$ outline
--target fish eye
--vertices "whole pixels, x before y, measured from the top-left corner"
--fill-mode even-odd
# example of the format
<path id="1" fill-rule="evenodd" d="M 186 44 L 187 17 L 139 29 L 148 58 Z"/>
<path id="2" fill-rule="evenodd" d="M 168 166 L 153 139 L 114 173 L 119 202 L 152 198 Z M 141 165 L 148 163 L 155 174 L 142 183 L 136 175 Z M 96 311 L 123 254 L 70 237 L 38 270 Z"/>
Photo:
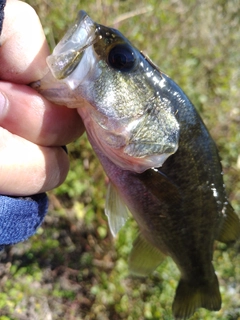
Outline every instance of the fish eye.
<path id="1" fill-rule="evenodd" d="M 119 44 L 117 45 L 111 49 L 108 55 L 108 63 L 111 67 L 120 71 L 129 71 L 134 67 L 135 63 L 135 55 L 131 47 L 125 44 Z"/>

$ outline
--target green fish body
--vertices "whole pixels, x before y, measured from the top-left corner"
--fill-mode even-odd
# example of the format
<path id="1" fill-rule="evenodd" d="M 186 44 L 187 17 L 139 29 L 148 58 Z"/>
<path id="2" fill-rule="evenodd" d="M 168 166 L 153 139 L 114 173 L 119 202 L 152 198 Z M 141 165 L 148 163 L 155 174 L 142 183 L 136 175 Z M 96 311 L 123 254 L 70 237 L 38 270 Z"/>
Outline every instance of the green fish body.
<path id="1" fill-rule="evenodd" d="M 140 232 L 134 243 L 129 260 L 130 272 L 136 275 L 144 276 L 153 271 L 163 260 L 165 256 L 170 256 L 178 266 L 181 276 L 173 303 L 173 312 L 175 319 L 187 319 L 200 307 L 218 311 L 221 307 L 221 299 L 218 282 L 212 263 L 214 241 L 218 240 L 227 243 L 235 241 L 240 236 L 240 223 L 226 196 L 219 156 L 216 146 L 200 117 L 187 97 L 175 82 L 162 72 L 118 31 L 93 22 L 85 12 L 81 11 L 76 22 L 57 46 L 48 60 L 50 71 L 42 80 L 32 86 L 51 101 L 73 108 L 77 108 L 84 122 L 89 139 L 110 181 L 106 201 L 106 212 L 112 232 L 115 236 L 127 219 L 129 210 L 138 224 Z"/>

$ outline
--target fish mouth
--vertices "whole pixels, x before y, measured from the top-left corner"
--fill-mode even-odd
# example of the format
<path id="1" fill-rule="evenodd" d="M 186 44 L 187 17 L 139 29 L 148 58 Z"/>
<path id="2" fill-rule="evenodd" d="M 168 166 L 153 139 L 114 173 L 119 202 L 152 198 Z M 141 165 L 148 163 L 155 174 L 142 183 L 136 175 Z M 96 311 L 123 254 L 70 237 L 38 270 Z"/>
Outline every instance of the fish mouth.
<path id="1" fill-rule="evenodd" d="M 90 18 L 85 11 L 82 10 L 78 12 L 77 19 L 54 49 L 51 55 L 47 57 L 46 61 L 49 69 L 45 76 L 40 80 L 34 82 L 29 85 L 49 100 L 60 105 L 65 105 L 69 102 L 67 97 L 69 96 L 69 87 L 73 89 L 80 84 L 87 75 L 88 69 L 84 63 L 79 70 L 77 68 L 80 64 L 86 50 L 101 38 L 99 31 L 99 25 Z M 74 75 L 74 80 L 71 79 L 71 76 L 74 72 L 77 69 L 78 76 Z"/>
<path id="2" fill-rule="evenodd" d="M 52 54 L 47 59 L 47 63 L 50 70 L 53 76 L 58 80 L 64 79 L 73 72 L 79 63 L 85 50 L 99 39 L 98 30 L 98 25 L 89 17 L 85 11 L 81 10 L 78 14 L 77 18 L 75 22 L 55 48 Z"/>

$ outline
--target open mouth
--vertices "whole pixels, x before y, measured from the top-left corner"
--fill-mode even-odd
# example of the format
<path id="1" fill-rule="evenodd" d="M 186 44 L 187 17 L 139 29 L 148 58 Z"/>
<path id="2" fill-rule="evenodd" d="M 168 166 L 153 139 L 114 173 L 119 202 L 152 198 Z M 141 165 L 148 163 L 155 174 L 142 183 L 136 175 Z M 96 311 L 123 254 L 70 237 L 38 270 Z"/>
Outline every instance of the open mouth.
<path id="1" fill-rule="evenodd" d="M 79 11 L 78 16 L 75 22 L 63 38 L 58 44 L 55 48 L 52 54 L 47 59 L 47 63 L 53 75 L 56 79 L 60 80 L 65 78 L 72 73 L 79 63 L 82 57 L 85 50 L 99 39 L 98 26 L 84 11 Z"/>

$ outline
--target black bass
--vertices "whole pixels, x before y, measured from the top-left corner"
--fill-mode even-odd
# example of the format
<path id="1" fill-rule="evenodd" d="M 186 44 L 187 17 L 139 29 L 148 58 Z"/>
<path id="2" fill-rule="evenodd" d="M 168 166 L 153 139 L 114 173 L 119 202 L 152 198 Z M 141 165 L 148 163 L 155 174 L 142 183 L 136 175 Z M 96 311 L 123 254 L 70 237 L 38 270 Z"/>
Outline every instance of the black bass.
<path id="1" fill-rule="evenodd" d="M 50 71 L 44 78 L 31 85 L 48 99 L 71 108 L 77 108 L 84 122 L 89 139 L 110 181 L 106 202 L 106 212 L 112 232 L 115 236 L 127 219 L 129 210 L 138 224 L 140 232 L 134 243 L 129 260 L 130 272 L 143 277 L 155 269 L 163 260 L 166 255 L 171 256 L 181 273 L 173 304 L 173 314 L 176 319 L 186 319 L 192 315 L 196 309 L 201 307 L 211 310 L 218 310 L 222 307 L 218 281 L 212 264 L 214 240 L 218 240 L 226 243 L 235 241 L 240 236 L 240 221 L 227 199 L 223 182 L 222 170 L 216 146 L 204 124 L 188 98 L 175 82 L 162 72 L 146 57 L 140 52 L 118 31 L 93 22 L 85 12 L 81 11 L 75 23 L 56 47 L 47 60 Z"/>

